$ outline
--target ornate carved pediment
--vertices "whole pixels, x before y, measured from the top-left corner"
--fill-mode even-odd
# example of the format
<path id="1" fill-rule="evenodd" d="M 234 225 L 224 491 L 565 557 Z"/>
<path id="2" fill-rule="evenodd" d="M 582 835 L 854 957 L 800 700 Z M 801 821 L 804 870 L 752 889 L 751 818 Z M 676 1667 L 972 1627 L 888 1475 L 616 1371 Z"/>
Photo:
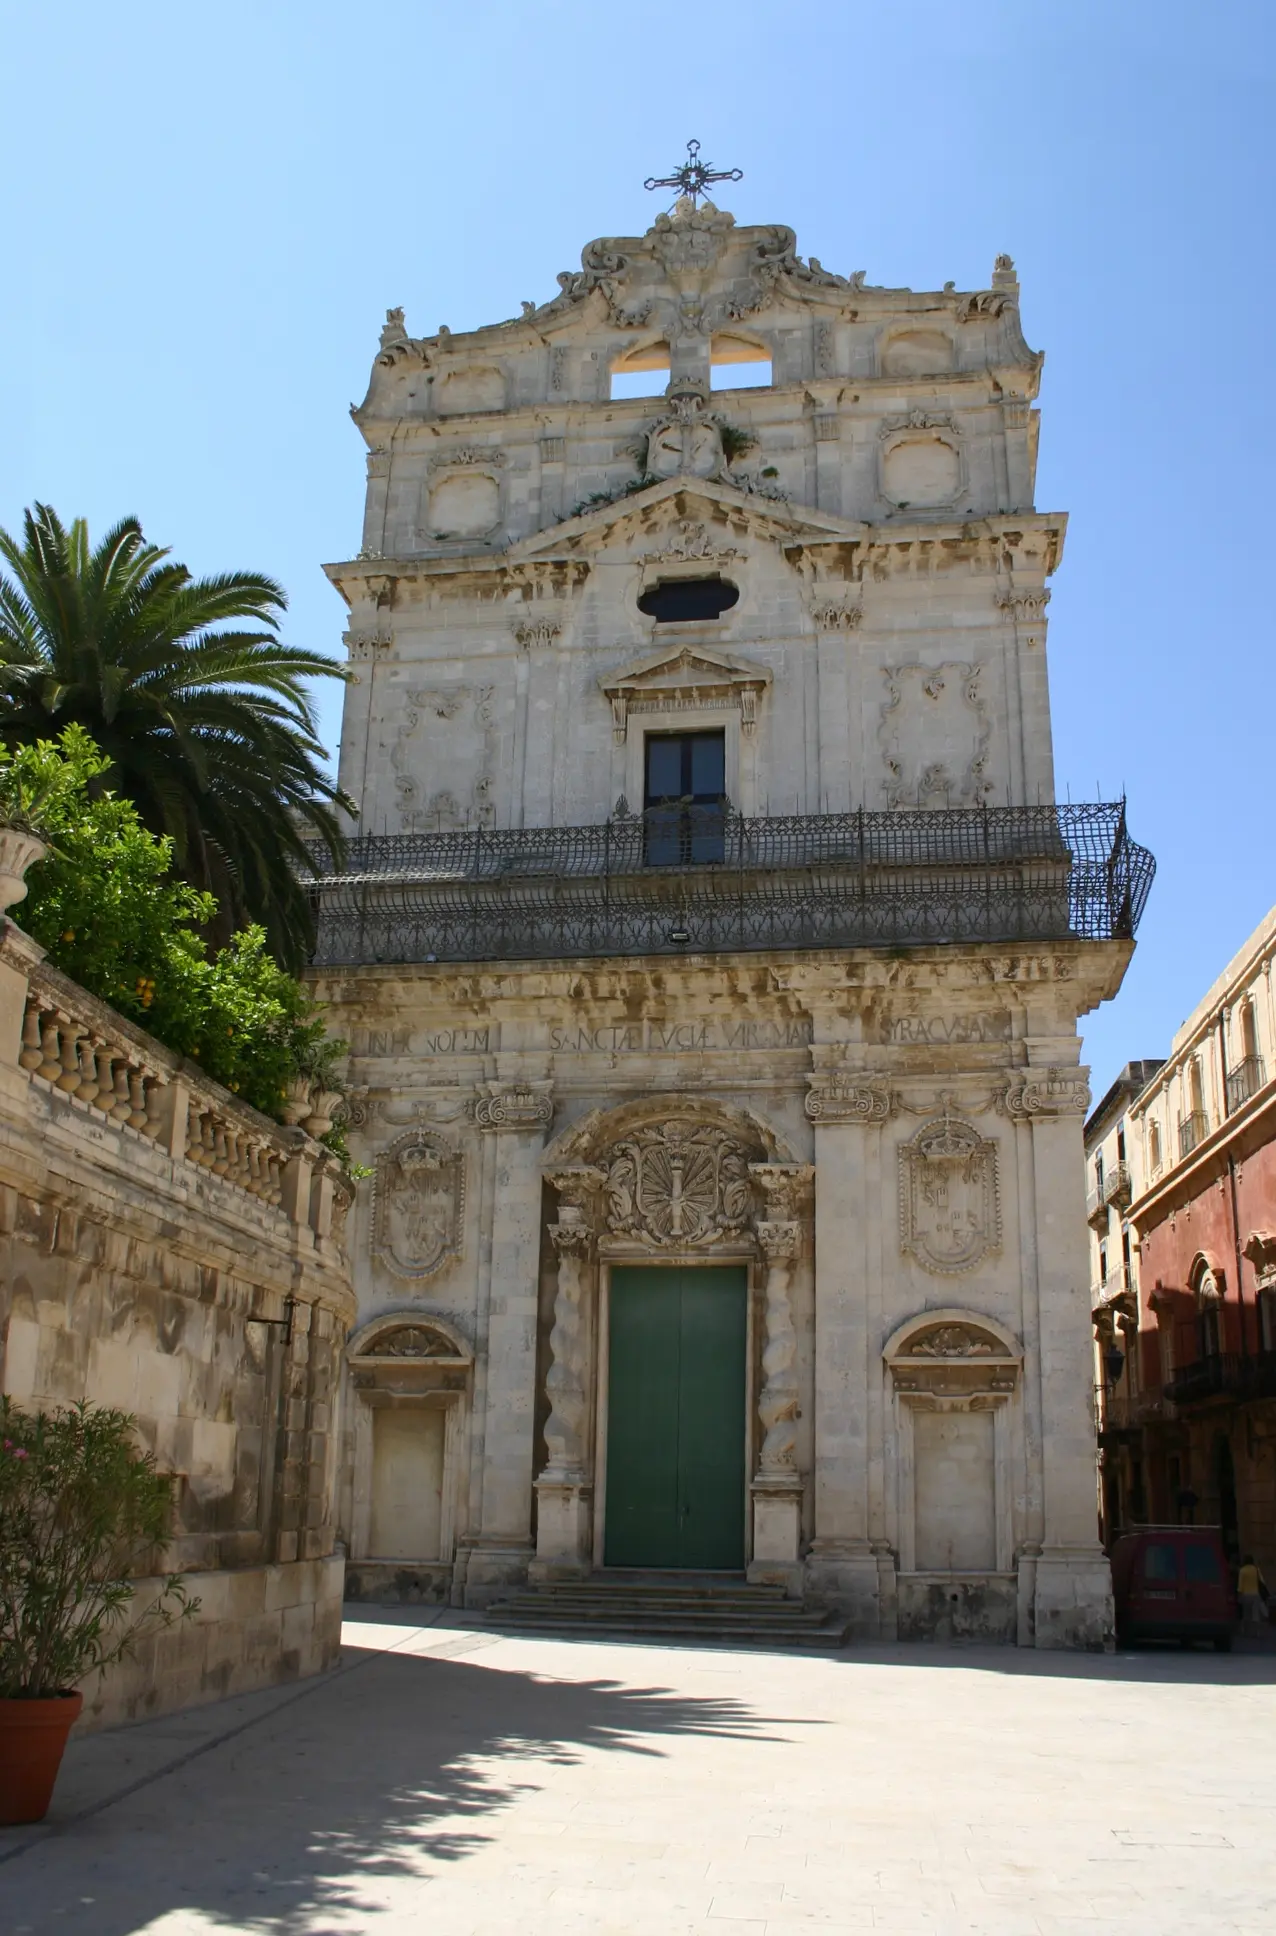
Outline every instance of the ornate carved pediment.
<path id="1" fill-rule="evenodd" d="M 901 1251 L 914 1256 L 924 1269 L 937 1274 L 958 1274 L 974 1268 L 989 1251 L 1000 1248 L 1001 1228 L 995 1144 L 982 1138 L 977 1129 L 946 1113 L 924 1125 L 899 1151 L 899 1211 Z"/>
<path id="2" fill-rule="evenodd" d="M 958 1308 L 946 1308 L 920 1314 L 906 1322 L 890 1338 L 882 1352 L 896 1392 L 907 1405 L 944 1409 L 987 1409 L 1005 1403 L 1015 1388 L 1023 1353 L 1011 1334 L 989 1318 Z"/>
<path id="3" fill-rule="evenodd" d="M 757 1152 L 722 1128 L 689 1120 L 675 1120 L 643 1125 L 609 1147 L 598 1161 L 605 1174 L 603 1190 L 606 1228 L 611 1237 L 634 1239 L 663 1249 L 701 1248 L 743 1235 L 754 1210 L 754 1189 L 748 1165 Z"/>
<path id="4" fill-rule="evenodd" d="M 1262 1291 L 1276 1286 L 1276 1232 L 1265 1230 L 1252 1231 L 1245 1243 L 1242 1254 L 1254 1266 L 1256 1287 Z"/>
<path id="5" fill-rule="evenodd" d="M 758 700 L 771 683 L 772 675 L 766 667 L 741 661 L 702 647 L 679 646 L 648 656 L 600 679 L 600 687 L 612 706 L 615 742 L 624 743 L 630 712 L 694 709 L 698 707 L 739 706 L 746 733 L 756 725 Z"/>
<path id="6" fill-rule="evenodd" d="M 430 1278 L 461 1253 L 464 1229 L 465 1175 L 463 1154 L 433 1132 L 418 1127 L 400 1138 L 378 1158 L 374 1182 L 372 1247 L 374 1256 L 397 1276 L 414 1282 Z"/>
<path id="7" fill-rule="evenodd" d="M 458 1360 L 461 1355 L 452 1341 L 438 1329 L 425 1324 L 409 1323 L 381 1333 L 358 1355 L 363 1358 L 444 1359 Z"/>
<path id="8" fill-rule="evenodd" d="M 644 489 L 570 518 L 511 547 L 506 560 L 513 566 L 550 554 L 560 558 L 565 554 L 630 546 L 639 550 L 650 539 L 665 545 L 686 522 L 729 529 L 732 539 L 749 538 L 759 543 L 805 544 L 862 540 L 864 527 L 807 506 L 794 507 L 743 488 L 742 483 L 673 475 Z"/>

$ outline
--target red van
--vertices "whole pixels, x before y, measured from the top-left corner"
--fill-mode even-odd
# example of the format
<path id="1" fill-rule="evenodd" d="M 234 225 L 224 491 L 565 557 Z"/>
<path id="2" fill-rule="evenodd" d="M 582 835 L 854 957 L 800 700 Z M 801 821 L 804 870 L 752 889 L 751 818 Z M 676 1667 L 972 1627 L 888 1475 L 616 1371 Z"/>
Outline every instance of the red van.
<path id="1" fill-rule="evenodd" d="M 1125 1645 L 1139 1640 L 1208 1641 L 1219 1651 L 1230 1650 L 1237 1617 L 1237 1604 L 1219 1528 L 1179 1526 L 1147 1526 L 1117 1539 L 1111 1552 L 1118 1643 Z"/>

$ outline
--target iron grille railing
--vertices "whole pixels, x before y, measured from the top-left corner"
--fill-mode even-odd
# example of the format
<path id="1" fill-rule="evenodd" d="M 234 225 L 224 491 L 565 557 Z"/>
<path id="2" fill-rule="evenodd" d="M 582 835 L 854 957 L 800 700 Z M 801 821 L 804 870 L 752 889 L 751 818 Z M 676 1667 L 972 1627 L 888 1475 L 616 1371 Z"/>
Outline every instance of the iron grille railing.
<path id="1" fill-rule="evenodd" d="M 1208 1119 L 1204 1111 L 1194 1111 L 1179 1119 L 1178 1128 L 1180 1161 L 1186 1159 L 1205 1139 L 1209 1133 Z"/>
<path id="2" fill-rule="evenodd" d="M 1164 1387 L 1164 1398 L 1180 1406 L 1219 1396 L 1237 1399 L 1256 1399 L 1276 1396 L 1276 1351 L 1263 1350 L 1252 1356 L 1230 1353 L 1218 1353 L 1206 1356 L 1178 1370 Z"/>
<path id="3" fill-rule="evenodd" d="M 666 865 L 668 807 L 587 826 L 363 836 L 351 841 L 341 870 L 314 849 L 318 964 L 536 958 L 957 942 L 1039 942 L 1132 937 L 1146 902 L 1156 863 L 1128 836 L 1122 804 L 745 818 L 728 807 L 680 807 L 687 857 Z"/>
<path id="4" fill-rule="evenodd" d="M 1236 1112 L 1261 1088 L 1265 1080 L 1265 1067 L 1263 1058 L 1257 1053 L 1244 1058 L 1227 1076 L 1227 1105 L 1229 1114 Z"/>
<path id="5" fill-rule="evenodd" d="M 1115 1203 L 1122 1206 L 1128 1204 L 1131 1198 L 1131 1178 L 1128 1163 L 1120 1161 L 1105 1173 L 1101 1188 L 1104 1205 Z"/>

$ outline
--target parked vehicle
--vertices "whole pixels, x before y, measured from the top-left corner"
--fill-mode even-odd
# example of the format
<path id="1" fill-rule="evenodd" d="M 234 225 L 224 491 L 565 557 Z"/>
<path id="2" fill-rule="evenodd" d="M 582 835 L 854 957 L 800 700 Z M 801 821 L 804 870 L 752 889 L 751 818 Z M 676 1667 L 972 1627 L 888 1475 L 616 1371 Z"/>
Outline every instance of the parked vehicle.
<path id="1" fill-rule="evenodd" d="M 1139 1640 L 1208 1641 L 1219 1651 L 1230 1650 L 1238 1612 L 1230 1571 L 1219 1528 L 1175 1525 L 1145 1527 L 1118 1538 L 1111 1551 L 1118 1642 L 1125 1644 Z"/>

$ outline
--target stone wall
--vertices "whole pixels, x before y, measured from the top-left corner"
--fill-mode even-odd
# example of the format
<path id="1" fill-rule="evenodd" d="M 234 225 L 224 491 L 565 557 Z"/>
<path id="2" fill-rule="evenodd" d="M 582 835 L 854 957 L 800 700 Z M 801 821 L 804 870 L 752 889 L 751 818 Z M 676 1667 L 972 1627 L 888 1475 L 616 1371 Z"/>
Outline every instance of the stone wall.
<path id="1" fill-rule="evenodd" d="M 336 1657 L 342 1560 L 334 1558 L 338 1363 L 354 1309 L 342 1227 L 350 1192 L 331 1155 L 304 1133 L 268 1121 L 42 962 L 39 949 L 9 920 L 0 935 L 0 1389 L 27 1407 L 85 1399 L 134 1413 L 139 1437 L 175 1481 L 175 1530 L 163 1564 L 186 1573 L 202 1607 L 195 1619 L 153 1637 L 133 1662 L 85 1689 L 89 1724 L 101 1725 L 317 1671 Z"/>

